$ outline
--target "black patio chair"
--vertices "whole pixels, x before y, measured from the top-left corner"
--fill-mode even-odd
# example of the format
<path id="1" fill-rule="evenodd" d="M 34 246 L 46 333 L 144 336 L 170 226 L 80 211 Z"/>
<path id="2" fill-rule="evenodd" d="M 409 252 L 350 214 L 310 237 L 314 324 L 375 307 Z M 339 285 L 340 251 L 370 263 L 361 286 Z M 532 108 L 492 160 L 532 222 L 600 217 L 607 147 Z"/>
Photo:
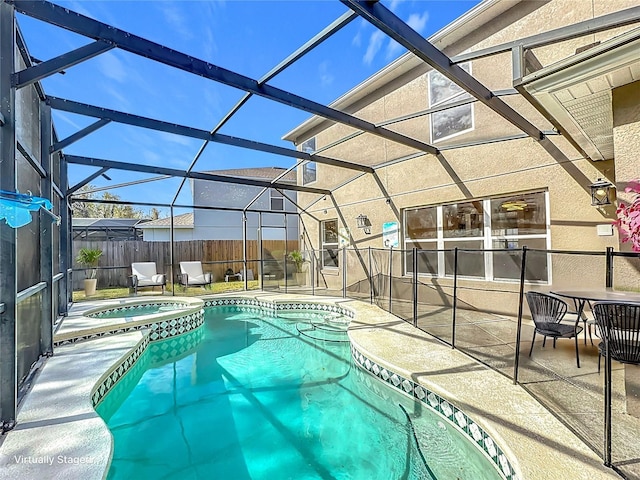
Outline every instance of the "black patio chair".
<path id="1" fill-rule="evenodd" d="M 578 349 L 578 335 L 584 329 L 578 325 L 580 318 L 576 314 L 576 320 L 572 323 L 561 323 L 567 312 L 568 306 L 566 302 L 555 295 L 531 291 L 526 293 L 527 302 L 535 325 L 531 347 L 529 354 L 531 357 L 535 341 L 536 333 L 543 335 L 543 348 L 545 345 L 547 337 L 553 337 L 553 347 L 555 348 L 557 338 L 575 338 L 576 355 L 577 367 L 580 368 L 579 354 Z"/>
<path id="2" fill-rule="evenodd" d="M 600 372 L 600 365 L 601 357 L 606 355 L 606 350 L 608 346 L 611 359 L 628 364 L 640 364 L 640 303 L 618 302 L 598 302 L 593 305 L 594 315 L 602 340 L 598 346 L 599 355 L 598 362 L 598 372 Z"/>

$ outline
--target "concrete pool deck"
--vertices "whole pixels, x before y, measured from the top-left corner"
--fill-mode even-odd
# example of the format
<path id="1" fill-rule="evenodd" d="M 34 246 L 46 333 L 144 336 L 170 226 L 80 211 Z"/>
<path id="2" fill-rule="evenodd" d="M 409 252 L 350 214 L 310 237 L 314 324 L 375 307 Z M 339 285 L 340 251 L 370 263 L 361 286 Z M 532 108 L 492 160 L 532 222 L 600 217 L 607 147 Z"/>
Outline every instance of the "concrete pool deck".
<path id="1" fill-rule="evenodd" d="M 202 298 L 239 298 L 279 303 L 336 304 L 355 312 L 349 330 L 351 344 L 370 359 L 440 395 L 472 418 L 503 450 L 520 479 L 613 479 L 620 478 L 614 471 L 603 466 L 602 460 L 555 417 L 521 388 L 502 375 L 373 305 L 351 299 L 257 292 L 246 292 Z M 108 470 L 112 448 L 112 437 L 105 424 L 92 407 L 91 391 L 112 365 L 142 341 L 146 333 L 139 331 L 98 338 L 56 348 L 54 356 L 46 361 L 20 408 L 17 427 L 6 435 L 0 449 L 0 478 L 14 479 L 103 478 Z M 63 323 L 66 335 L 75 328 L 86 329 L 87 319 L 82 312 L 113 301 L 76 303 Z"/>

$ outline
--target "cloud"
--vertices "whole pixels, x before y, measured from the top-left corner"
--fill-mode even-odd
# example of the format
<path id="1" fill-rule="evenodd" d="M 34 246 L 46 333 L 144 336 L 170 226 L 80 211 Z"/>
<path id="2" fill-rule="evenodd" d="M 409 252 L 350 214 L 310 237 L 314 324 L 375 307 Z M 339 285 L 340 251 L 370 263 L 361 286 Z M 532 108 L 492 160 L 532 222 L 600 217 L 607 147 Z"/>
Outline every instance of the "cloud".
<path id="1" fill-rule="evenodd" d="M 323 87 L 328 86 L 332 84 L 335 78 L 329 71 L 329 61 L 322 61 L 318 66 L 318 70 L 320 78 L 321 84 Z"/>
<path id="2" fill-rule="evenodd" d="M 186 149 L 190 147 L 193 148 L 193 144 L 186 144 L 190 140 L 185 137 L 181 137 L 176 141 L 177 136 L 163 132 L 156 134 L 149 134 L 139 129 L 131 129 L 126 131 L 123 137 L 125 142 L 133 147 L 130 150 L 139 160 L 141 164 L 150 165 L 161 165 L 167 167 L 186 167 L 190 154 Z M 162 147 L 158 147 L 160 140 Z"/>
<path id="3" fill-rule="evenodd" d="M 195 142 L 198 140 L 192 138 L 166 132 L 160 132 L 160 135 L 164 142 L 187 147 L 193 147 Z M 164 144 L 166 148 L 166 144 L 162 143 Z"/>
<path id="4" fill-rule="evenodd" d="M 158 4 L 165 19 L 173 34 L 174 32 L 178 37 L 184 40 L 189 40 L 193 39 L 193 32 L 189 25 L 189 22 L 178 8 L 175 8 L 173 2 L 159 2 Z"/>
<path id="5" fill-rule="evenodd" d="M 62 121 L 70 125 L 76 129 L 77 130 L 81 130 L 82 126 L 76 122 L 67 114 L 61 111 L 55 111 L 54 114 L 54 123 L 58 120 Z"/>
<path id="6" fill-rule="evenodd" d="M 375 57 L 382 48 L 385 41 L 385 34 L 377 29 L 370 37 L 366 52 L 363 58 L 363 64 L 370 65 Z M 430 15 L 426 11 L 421 14 L 417 13 L 410 14 L 406 23 L 413 29 L 422 35 Z M 396 56 L 401 51 L 402 46 L 394 40 L 389 40 L 385 52 L 385 57 L 388 60 Z M 352 45 L 360 46 L 361 42 L 362 26 L 352 41 Z M 397 9 L 399 5 L 403 0 L 391 0 L 390 7 L 391 10 Z"/>
<path id="7" fill-rule="evenodd" d="M 370 65 L 378 52 L 381 48 L 386 34 L 379 30 L 375 30 L 370 37 L 368 46 L 362 61 L 367 65 Z"/>
<path id="8" fill-rule="evenodd" d="M 390 10 L 395 13 L 399 4 L 404 0 L 392 0 L 389 5 L 389 10 Z"/>
<path id="9" fill-rule="evenodd" d="M 215 39 L 214 33 L 212 28 L 207 25 L 201 32 L 202 36 L 201 45 L 202 43 L 203 53 L 204 59 L 213 59 L 218 51 L 219 49 Z"/>
<path id="10" fill-rule="evenodd" d="M 227 0 L 216 0 L 212 1 L 206 2 L 210 5 L 215 9 L 222 9 L 226 7 Z"/>
<path id="11" fill-rule="evenodd" d="M 353 37 L 352 41 L 352 45 L 356 47 L 360 47 L 362 43 L 362 35 L 360 31 L 358 31 L 356 35 Z"/>
<path id="12" fill-rule="evenodd" d="M 421 34 L 424 30 L 429 20 L 429 12 L 425 12 L 421 15 L 417 13 L 412 13 L 409 18 L 406 23 L 417 32 Z M 389 44 L 387 46 L 386 56 L 387 60 L 389 60 L 394 57 L 402 50 L 402 46 L 394 40 L 389 40 Z"/>
<path id="13" fill-rule="evenodd" d="M 162 160 L 166 160 L 164 158 L 154 151 L 148 150 L 144 150 L 141 155 L 144 160 L 145 160 L 144 164 L 160 164 Z"/>
<path id="14" fill-rule="evenodd" d="M 134 153 L 134 155 L 140 155 L 144 156 L 146 151 L 152 152 L 158 150 L 158 144 L 157 137 L 151 134 L 148 130 L 130 126 L 119 127 L 119 137 L 122 138 L 122 143 L 130 146 L 129 151 Z"/>
<path id="15" fill-rule="evenodd" d="M 414 13 L 410 15 L 406 23 L 413 29 L 419 33 L 423 32 L 425 28 L 429 18 L 428 12 L 424 12 L 423 14 Z M 402 48 L 400 44 L 393 40 L 390 40 L 385 53 L 386 59 L 389 60 L 394 57 L 399 53 Z"/>
<path id="16" fill-rule="evenodd" d="M 122 111 L 128 111 L 131 107 L 131 101 L 121 93 L 121 90 L 114 88 L 110 85 L 103 85 L 103 90 L 114 99 L 116 100 L 112 108 Z"/>
<path id="17" fill-rule="evenodd" d="M 429 14 L 425 11 L 422 15 L 415 13 L 411 14 L 408 19 L 406 23 L 412 28 L 419 33 L 423 32 L 429 18 Z"/>
<path id="18" fill-rule="evenodd" d="M 73 0 L 69 2 L 69 7 L 72 11 L 107 24 L 118 27 L 121 22 L 117 14 L 114 14 L 114 10 L 111 5 L 108 5 L 109 2 L 88 2 L 84 0 Z M 90 7 L 90 10 L 86 8 L 84 7 Z"/>
<path id="19" fill-rule="evenodd" d="M 98 69 L 104 77 L 112 79 L 124 84 L 128 77 L 127 70 L 123 62 L 112 52 L 105 52 L 96 59 L 98 63 Z"/>
<path id="20" fill-rule="evenodd" d="M 92 18 L 95 18 L 88 10 L 84 8 L 83 2 L 77 1 L 71 1 L 69 4 L 71 8 L 71 10 L 82 15 Z"/>
<path id="21" fill-rule="evenodd" d="M 205 113 L 212 119 L 211 121 L 217 123 L 218 120 L 212 120 L 218 117 L 223 114 L 223 102 L 222 97 L 220 93 L 221 89 L 216 85 L 211 88 L 207 88 L 203 93 Z"/>
<path id="22" fill-rule="evenodd" d="M 356 47 L 360 47 L 363 42 L 363 36 L 367 30 L 372 28 L 371 24 L 367 21 L 362 18 L 357 21 L 358 23 L 357 31 L 356 35 L 352 38 L 352 45 Z"/>
<path id="23" fill-rule="evenodd" d="M 394 40 L 390 40 L 386 50 L 385 56 L 387 60 L 389 60 L 395 56 L 403 47 L 399 43 Z"/>

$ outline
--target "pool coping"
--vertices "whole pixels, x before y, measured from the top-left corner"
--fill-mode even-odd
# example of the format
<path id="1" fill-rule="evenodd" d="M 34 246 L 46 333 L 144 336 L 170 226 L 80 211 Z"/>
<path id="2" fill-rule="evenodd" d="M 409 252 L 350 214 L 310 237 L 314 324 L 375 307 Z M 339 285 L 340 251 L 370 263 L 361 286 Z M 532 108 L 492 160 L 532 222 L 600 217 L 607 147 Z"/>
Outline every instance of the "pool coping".
<path id="1" fill-rule="evenodd" d="M 478 426 L 494 444 L 499 445 L 513 472 L 511 479 L 532 480 L 555 478 L 583 478 L 621 478 L 602 465 L 602 461 L 565 426 L 520 387 L 514 385 L 505 377 L 375 306 L 351 299 L 257 292 L 237 293 L 200 297 L 206 305 L 232 304 L 268 308 L 282 304 L 283 309 L 316 308 L 329 311 L 352 312 L 352 320 L 348 332 L 355 363 L 366 372 L 403 392 L 402 381 L 397 385 L 384 379 L 380 372 L 384 369 L 412 383 L 411 392 L 416 395 L 418 385 L 438 397 L 436 410 L 462 431 L 459 413 Z M 110 463 L 112 440 L 109 430 L 93 408 L 109 390 L 105 388 L 98 399 L 94 395 L 101 385 L 114 385 L 136 361 L 129 359 L 149 337 L 151 330 L 142 326 L 136 331 L 127 333 L 120 325 L 114 329 L 101 332 L 90 340 L 81 334 L 82 340 L 58 346 L 55 355 L 46 362 L 20 410 L 17 427 L 6 436 L 0 448 L 0 478 L 69 478 L 71 467 L 74 478 L 105 478 Z M 63 463 L 48 465 L 44 463 L 17 461 L 33 450 L 34 438 L 47 447 L 40 450 L 48 452 L 56 447 L 68 453 L 69 448 L 60 442 L 66 438 L 84 440 L 75 443 L 68 458 L 93 459 L 91 463 L 67 465 Z M 69 379 L 63 366 L 76 355 L 89 354 L 91 367 L 78 372 L 79 378 Z M 49 408 L 51 392 L 44 396 L 47 388 L 58 387 L 62 380 L 72 385 L 65 388 L 67 399 L 56 405 L 61 410 Z M 91 355 L 92 350 L 106 349 L 111 345 L 118 345 L 110 355 Z M 74 305 L 76 316 L 90 310 L 91 305 Z M 68 407 L 83 403 L 81 418 Z M 442 400 L 452 407 L 453 414 L 449 416 Z M 146 304 L 157 299 L 135 299 Z M 467 434 L 473 438 L 473 432 L 468 428 Z M 123 303 L 110 301 L 101 304 Z M 48 459 L 49 453 L 39 456 Z"/>

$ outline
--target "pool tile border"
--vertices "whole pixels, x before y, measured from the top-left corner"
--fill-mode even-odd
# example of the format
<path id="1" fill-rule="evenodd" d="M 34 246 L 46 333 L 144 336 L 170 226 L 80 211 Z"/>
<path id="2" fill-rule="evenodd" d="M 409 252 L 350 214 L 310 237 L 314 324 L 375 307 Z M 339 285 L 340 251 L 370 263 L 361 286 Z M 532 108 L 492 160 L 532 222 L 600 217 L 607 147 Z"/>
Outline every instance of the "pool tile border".
<path id="1" fill-rule="evenodd" d="M 372 361 L 359 351 L 352 342 L 351 347 L 351 354 L 357 366 L 366 372 L 374 376 L 389 386 L 403 393 L 412 397 L 446 420 L 458 430 L 467 436 L 492 462 L 504 480 L 518 480 L 516 473 L 504 452 L 486 432 L 461 410 L 446 399 L 431 391 L 422 385 Z"/>
<path id="2" fill-rule="evenodd" d="M 351 318 L 355 318 L 355 312 L 351 309 L 339 306 L 334 304 L 321 303 L 293 302 L 295 303 L 285 302 L 264 301 L 245 298 L 225 298 L 223 299 L 211 299 L 203 301 L 205 307 L 226 306 L 242 306 L 259 308 L 266 311 L 267 314 L 275 315 L 280 311 L 311 310 L 339 314 Z"/>
<path id="3" fill-rule="evenodd" d="M 54 347 L 90 340 L 110 335 L 114 335 L 136 331 L 150 329 L 150 336 L 152 341 L 161 340 L 185 333 L 197 328 L 204 323 L 204 310 L 200 309 L 199 311 L 171 318 L 168 315 L 176 314 L 173 312 L 167 312 L 167 318 L 160 318 L 156 317 L 153 321 L 143 321 L 133 324 L 120 324 L 110 329 L 106 329 L 98 331 L 89 331 L 84 334 L 78 335 L 62 340 L 54 341 Z"/>
<path id="4" fill-rule="evenodd" d="M 127 374 L 137 363 L 140 357 L 149 346 L 150 340 L 149 335 L 144 335 L 143 339 L 126 355 L 103 374 L 94 387 L 91 393 L 91 405 L 95 408 L 110 391 L 121 381 L 126 378 Z"/>
<path id="5" fill-rule="evenodd" d="M 151 342 L 150 347 L 151 352 L 150 364 L 155 365 L 170 359 L 178 358 L 196 347 L 205 335 L 202 329 L 194 329 L 192 332 L 185 332 L 190 335 L 178 335 L 171 338 L 169 342 Z"/>

